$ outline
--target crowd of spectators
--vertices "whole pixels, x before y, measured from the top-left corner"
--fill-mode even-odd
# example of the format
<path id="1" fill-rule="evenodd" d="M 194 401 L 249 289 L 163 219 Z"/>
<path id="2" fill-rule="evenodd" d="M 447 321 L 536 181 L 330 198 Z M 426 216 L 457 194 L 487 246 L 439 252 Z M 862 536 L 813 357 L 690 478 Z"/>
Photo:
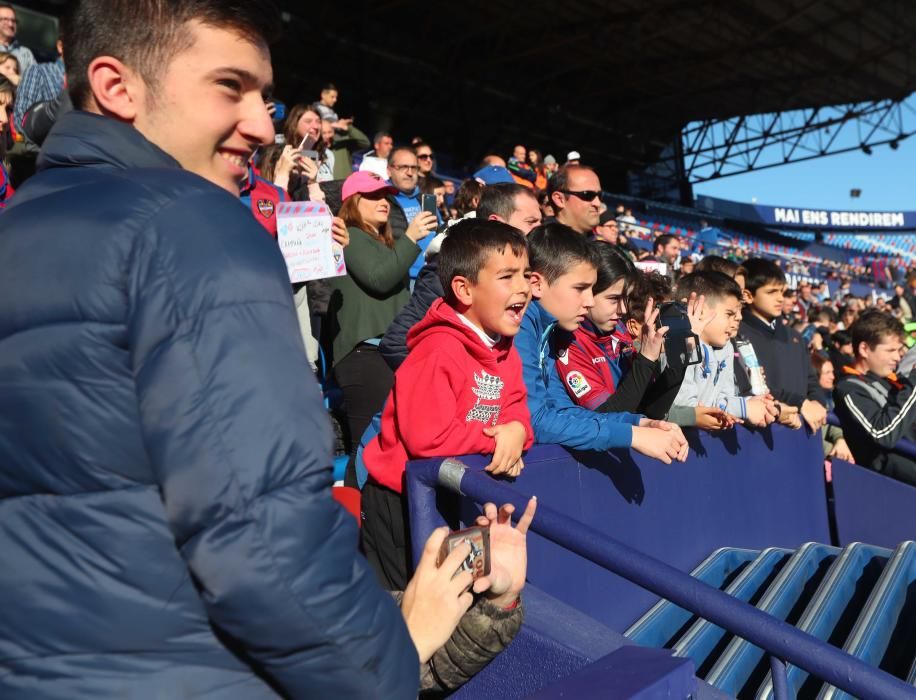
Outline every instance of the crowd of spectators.
<path id="1" fill-rule="evenodd" d="M 341 91 L 333 84 L 289 108 L 271 99 L 269 44 L 278 24 L 261 3 L 212 0 L 82 0 L 63 27 L 57 62 L 38 63 L 15 40 L 15 10 L 0 4 L 0 95 L 15 138 L 39 154 L 38 173 L 7 194 L 0 222 L 0 252 L 9 302 L 0 313 L 0 480 L 3 484 L 0 545 L 10 563 L 1 581 L 9 658 L 0 695 L 42 697 L 35 679 L 54 679 L 55 697 L 122 692 L 223 697 L 405 697 L 457 688 L 504 649 L 522 625 L 527 533 L 537 500 L 512 522 L 513 506 L 484 505 L 475 524 L 489 530 L 489 573 L 474 576 L 476 551 L 467 537 L 447 552 L 445 530 L 434 531 L 414 568 L 404 484 L 405 464 L 412 459 L 478 453 L 492 456 L 486 470 L 497 480 L 519 477 L 526 452 L 535 442 L 596 451 L 628 448 L 668 464 L 688 458 L 685 430 L 728 431 L 738 424 L 824 431 L 826 457 L 853 461 L 914 484 L 915 465 L 892 448 L 913 429 L 913 383 L 897 371 L 916 324 L 916 274 L 894 270 L 894 296 L 852 294 L 848 278 L 787 283 L 810 272 L 801 260 L 763 258 L 703 236 L 656 235 L 627 208 L 604 199 L 599 174 L 574 150 L 562 160 L 518 143 L 507 154 L 486 153 L 471 176 L 457 182 L 437 172 L 435 147 L 420 137 L 402 145 L 386 130 L 369 137 L 356 126 L 372 115 L 340 117 Z M 324 204 L 334 217 L 329 234 L 343 252 L 347 274 L 292 285 L 278 245 L 280 207 L 291 200 Z M 348 516 L 331 498 L 332 414 L 340 428 L 338 449 L 349 457 L 341 488 L 359 490 L 359 511 Z M 834 407 L 843 432 L 825 430 Z"/>

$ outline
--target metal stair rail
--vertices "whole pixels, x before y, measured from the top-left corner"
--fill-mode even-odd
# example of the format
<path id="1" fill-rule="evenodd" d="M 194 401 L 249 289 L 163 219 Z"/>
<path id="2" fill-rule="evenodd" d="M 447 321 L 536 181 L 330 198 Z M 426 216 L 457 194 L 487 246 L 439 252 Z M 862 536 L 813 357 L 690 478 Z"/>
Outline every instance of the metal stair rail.
<path id="1" fill-rule="evenodd" d="M 786 674 L 786 661 L 799 667 L 839 689 L 858 697 L 880 700 L 916 699 L 916 689 L 903 681 L 809 635 L 690 576 L 686 573 L 629 547 L 599 531 L 539 503 L 538 511 L 531 528 L 543 537 L 687 610 L 720 626 L 765 650 L 769 655 L 775 697 L 779 700 L 790 699 Z M 470 469 L 458 460 L 449 458 L 441 461 L 430 460 L 408 464 L 407 487 L 430 498 L 428 507 L 412 511 L 413 527 L 425 539 L 432 530 L 446 523 L 434 506 L 436 487 L 471 498 L 476 502 L 512 503 L 520 514 L 530 497 L 494 479 L 481 470 Z"/>

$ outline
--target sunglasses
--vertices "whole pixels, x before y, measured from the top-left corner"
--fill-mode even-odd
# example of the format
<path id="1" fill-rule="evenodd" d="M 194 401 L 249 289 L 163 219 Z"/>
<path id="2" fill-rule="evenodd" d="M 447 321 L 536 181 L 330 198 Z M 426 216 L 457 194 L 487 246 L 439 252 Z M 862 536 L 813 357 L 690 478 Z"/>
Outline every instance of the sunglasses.
<path id="1" fill-rule="evenodd" d="M 431 155 L 433 154 L 417 154 L 417 158 L 420 160 L 431 160 L 433 156 Z"/>
<path id="2" fill-rule="evenodd" d="M 566 196 L 574 196 L 584 201 L 589 202 L 593 201 L 595 199 L 600 197 L 601 193 L 600 191 L 595 191 L 589 190 L 581 191 L 561 190 Z"/>

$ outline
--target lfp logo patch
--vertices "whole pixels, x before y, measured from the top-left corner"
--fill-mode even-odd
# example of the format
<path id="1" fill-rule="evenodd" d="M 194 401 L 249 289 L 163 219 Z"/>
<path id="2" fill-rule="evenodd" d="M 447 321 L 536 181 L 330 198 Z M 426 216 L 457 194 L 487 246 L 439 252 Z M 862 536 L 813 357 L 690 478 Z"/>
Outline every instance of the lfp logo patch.
<path id="1" fill-rule="evenodd" d="M 566 381 L 575 398 L 580 398 L 592 389 L 582 373 L 578 371 L 574 371 L 567 374 Z"/>

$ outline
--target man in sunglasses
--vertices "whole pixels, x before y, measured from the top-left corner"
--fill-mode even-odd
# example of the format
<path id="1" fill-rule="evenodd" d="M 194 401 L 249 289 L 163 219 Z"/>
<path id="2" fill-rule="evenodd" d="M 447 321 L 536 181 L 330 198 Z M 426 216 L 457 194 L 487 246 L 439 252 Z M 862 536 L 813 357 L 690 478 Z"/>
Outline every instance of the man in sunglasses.
<path id="1" fill-rule="evenodd" d="M 415 151 L 409 147 L 399 147 L 392 151 L 389 159 L 388 170 L 390 184 L 397 190 L 396 194 L 389 196 L 389 201 L 392 205 L 389 217 L 390 226 L 395 239 L 400 239 L 417 216 L 423 217 L 422 225 L 431 233 L 439 223 L 436 215 L 421 211 L 421 194 L 418 184 L 421 165 Z M 423 257 L 422 253 L 432 239 L 428 236 L 417 243 L 421 251 L 410 273 L 411 279 L 415 279 L 422 264 Z"/>
<path id="2" fill-rule="evenodd" d="M 588 234 L 599 224 L 601 200 L 601 186 L 597 174 L 590 167 L 579 165 L 570 165 L 559 170 L 555 177 L 551 179 L 548 189 L 550 200 L 556 211 L 556 220 L 570 227 L 577 232 L 584 235 Z"/>

